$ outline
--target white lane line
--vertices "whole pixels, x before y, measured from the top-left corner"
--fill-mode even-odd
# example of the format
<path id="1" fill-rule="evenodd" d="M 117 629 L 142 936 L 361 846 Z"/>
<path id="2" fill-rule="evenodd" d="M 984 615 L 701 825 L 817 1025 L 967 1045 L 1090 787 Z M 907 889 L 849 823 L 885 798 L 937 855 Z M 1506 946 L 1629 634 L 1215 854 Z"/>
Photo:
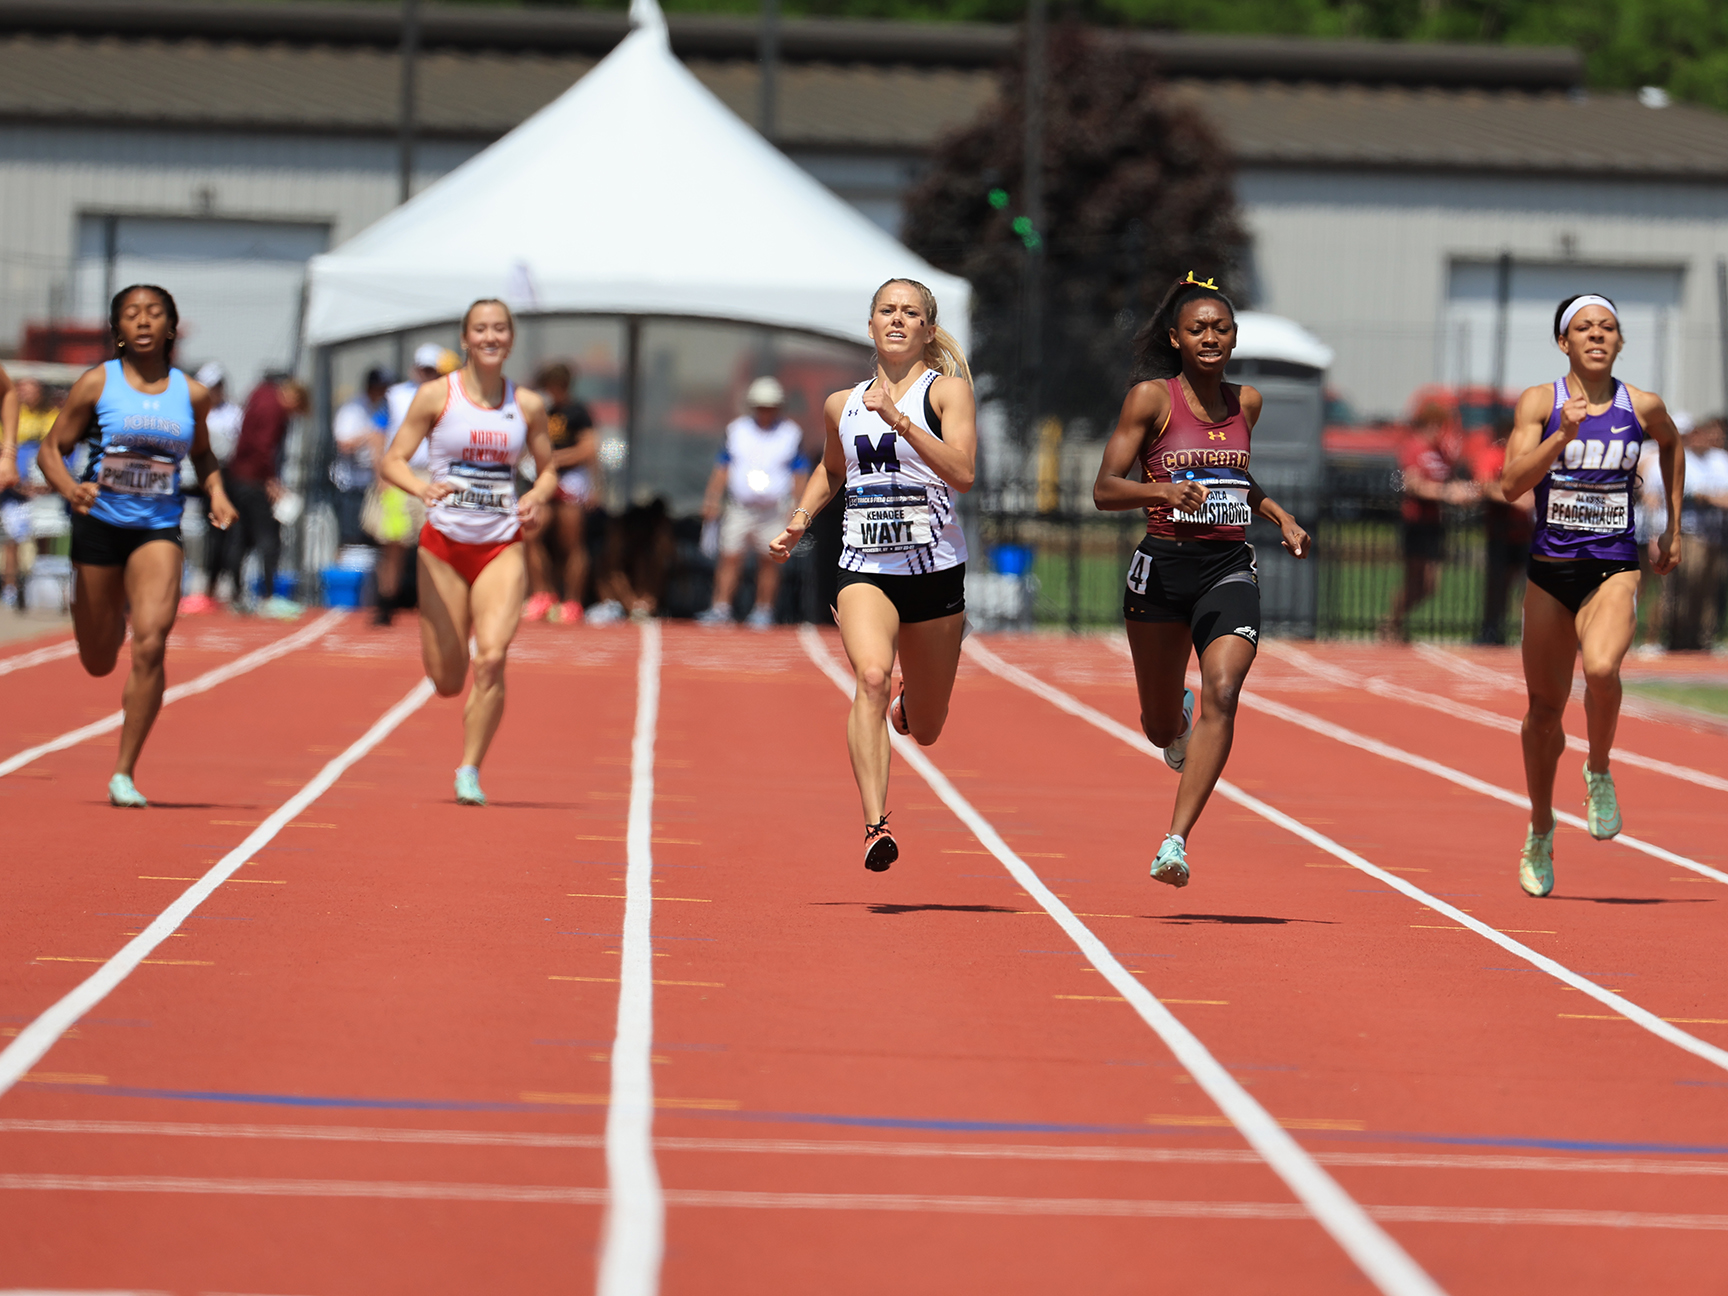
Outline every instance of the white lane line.
<path id="1" fill-rule="evenodd" d="M 1223 778 L 1217 784 L 1218 793 L 1434 911 L 1483 937 L 1676 1046 L 1724 1070 L 1728 1070 L 1728 1051 L 1695 1037 L 1640 1006 L 1600 986 L 1410 882 L 1379 867 L 1330 838 L 1255 797 Z M 1148 755 L 1159 752 L 1144 736 L 1035 676 L 1007 662 L 971 638 L 963 647 L 985 668 Z M 1434 764 L 1401 752 L 1396 758 L 1426 768 Z M 1294 710 L 1257 698 L 1252 704 L 1265 709 Z M 1348 739 L 1372 743 L 1355 734 Z M 1470 777 L 1447 771 L 1461 780 Z M 1310 716 L 1316 725 L 1326 724 Z"/>
<path id="2" fill-rule="evenodd" d="M 1252 1150 L 1208 1148 L 1147 1148 L 1134 1146 L 976 1143 L 958 1144 L 864 1140 L 692 1138 L 660 1136 L 653 1141 L 658 1150 L 684 1152 L 1107 1163 L 1261 1165 L 1264 1160 Z M 605 1145 L 601 1135 L 348 1126 L 24 1119 L 0 1119 L 0 1133 L 85 1134 L 103 1137 L 144 1136 L 561 1149 L 598 1149 Z M 1469 1153 L 1312 1152 L 1318 1163 L 1349 1168 L 1429 1169 L 1649 1174 L 1694 1177 L 1728 1177 L 1728 1161 L 1659 1159 L 1640 1156 L 1592 1157 L 1558 1154 L 1540 1156 Z"/>
<path id="3" fill-rule="evenodd" d="M 20 1031 L 17 1037 L 0 1053 L 0 1096 L 4 1095 L 80 1019 L 123 982 L 157 947 L 164 943 L 209 896 L 354 765 L 432 696 L 431 682 L 422 680 L 399 702 L 389 709 L 361 738 L 323 767 L 317 775 L 267 818 L 95 972 Z"/>
<path id="4" fill-rule="evenodd" d="M 76 640 L 70 640 L 0 660 L 0 676 L 39 665 L 77 655 L 78 649 Z"/>
<path id="5" fill-rule="evenodd" d="M 1521 721 L 1458 700 L 1405 687 L 1380 677 L 1363 677 L 1324 662 L 1306 651 L 1281 642 L 1269 641 L 1261 645 L 1263 651 L 1288 662 L 1315 677 L 1349 689 L 1364 688 L 1375 695 L 1420 706 L 1514 735 L 1521 732 Z M 1717 791 L 1728 791 L 1728 779 L 1686 766 L 1646 756 L 1616 745 L 1611 753 L 1613 761 L 1640 768 Z M 1565 739 L 1568 750 L 1587 753 L 1590 748 L 1587 741 L 1568 734 Z"/>
<path id="6" fill-rule="evenodd" d="M 163 698 L 164 706 L 190 696 L 207 691 L 226 681 L 291 653 L 317 640 L 342 620 L 345 613 L 334 609 L 296 632 L 183 683 L 166 688 Z M 0 776 L 5 776 L 45 755 L 72 747 L 91 738 L 119 729 L 124 721 L 124 712 L 117 711 L 103 719 L 70 731 L 48 742 L 22 751 L 0 762 Z"/>
<path id="7" fill-rule="evenodd" d="M 1423 771 L 1506 804 L 1528 811 L 1531 805 L 1526 797 L 1433 760 L 1351 730 L 1271 699 L 1256 691 L 1244 689 L 1240 698 L 1257 709 L 1319 734 L 1382 757 Z M 1728 884 L 1727 873 L 1623 832 L 1612 839 L 1614 843 L 1689 870 L 1716 881 Z M 1556 808 L 1552 812 L 1557 821 L 1587 831 L 1586 819 Z M 1127 652 L 1124 644 L 1118 651 Z"/>
<path id="8" fill-rule="evenodd" d="M 1106 946 L 1006 843 L 915 744 L 888 728 L 893 749 L 998 859 L 1031 898 L 1035 899 L 1167 1046 L 1178 1061 L 1303 1204 L 1285 1208 L 1312 1216 L 1386 1296 L 1435 1296 L 1443 1290 L 1364 1211 L 1230 1074 L 1183 1023 L 1119 962 Z M 808 625 L 799 628 L 800 640 L 811 659 L 846 697 L 853 695 L 854 680 L 834 662 L 816 631 Z"/>
<path id="9" fill-rule="evenodd" d="M 664 1246 L 664 1198 L 654 1155 L 652 1054 L 653 984 L 651 929 L 652 905 L 654 762 L 662 654 L 661 625 L 651 620 L 642 624 L 626 841 L 627 857 L 617 1025 L 611 1056 L 611 1087 L 605 1134 L 605 1150 L 609 1189 L 598 1285 L 599 1296 L 652 1296 L 657 1291 Z"/>
<path id="10" fill-rule="evenodd" d="M 912 1212 L 982 1215 L 1251 1220 L 1308 1222 L 1311 1213 L 1298 1203 L 1087 1198 L 1034 1198 L 969 1195 L 819 1193 L 667 1189 L 666 1201 L 681 1207 Z M 112 1176 L 37 1174 L 0 1174 L 0 1190 L 156 1193 L 579 1205 L 597 1205 L 608 1200 L 607 1190 L 553 1185 L 292 1179 L 225 1179 L 179 1176 Z M 1365 1211 L 1387 1222 L 1713 1231 L 1728 1231 L 1728 1216 L 1588 1210 L 1402 1205 L 1371 1205 Z"/>

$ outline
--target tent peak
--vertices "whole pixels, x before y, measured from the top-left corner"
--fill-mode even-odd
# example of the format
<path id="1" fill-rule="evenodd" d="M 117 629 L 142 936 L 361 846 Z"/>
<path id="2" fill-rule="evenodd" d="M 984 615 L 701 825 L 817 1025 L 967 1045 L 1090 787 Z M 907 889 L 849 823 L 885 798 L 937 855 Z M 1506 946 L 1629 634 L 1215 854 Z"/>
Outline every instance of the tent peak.
<path id="1" fill-rule="evenodd" d="M 666 20 L 657 0 L 631 0 L 629 10 L 629 22 L 635 30 L 651 32 L 659 36 L 663 43 L 668 41 L 667 26 Z"/>

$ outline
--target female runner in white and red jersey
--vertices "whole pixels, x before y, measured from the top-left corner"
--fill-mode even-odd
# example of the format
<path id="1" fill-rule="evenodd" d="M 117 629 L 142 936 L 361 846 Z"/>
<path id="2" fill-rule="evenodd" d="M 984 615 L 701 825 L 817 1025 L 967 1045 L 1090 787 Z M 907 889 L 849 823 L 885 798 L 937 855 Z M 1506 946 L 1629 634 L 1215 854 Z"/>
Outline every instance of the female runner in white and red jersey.
<path id="1" fill-rule="evenodd" d="M 420 626 L 425 670 L 441 697 L 460 693 L 470 665 L 469 639 L 474 639 L 473 683 L 464 712 L 464 752 L 455 782 L 458 804 L 485 805 L 477 771 L 503 715 L 505 655 L 516 631 L 526 593 L 526 567 L 521 540 L 541 527 L 557 485 L 544 402 L 534 391 L 518 388 L 502 374 L 514 340 L 514 318 L 503 302 L 485 298 L 470 306 L 462 322 L 463 368 L 419 387 L 379 470 L 385 481 L 425 501 L 428 517 L 419 539 Z M 514 475 L 525 450 L 533 455 L 538 472 L 535 485 L 518 499 Z M 429 443 L 431 480 L 423 483 L 409 467 L 409 458 L 424 440 Z"/>
<path id="2" fill-rule="evenodd" d="M 1129 566 L 1124 611 L 1139 695 L 1142 731 L 1181 775 L 1170 826 L 1151 867 L 1151 878 L 1179 888 L 1188 884 L 1186 841 L 1222 772 L 1231 747 L 1238 696 L 1258 650 L 1260 603 L 1254 552 L 1243 537 L 1255 514 L 1279 526 L 1283 546 L 1298 559 L 1308 556 L 1311 540 L 1295 519 L 1263 492 L 1248 473 L 1251 433 L 1263 405 L 1255 388 L 1223 382 L 1237 334 L 1233 304 L 1211 281 L 1197 282 L 1191 273 L 1173 286 L 1135 342 L 1135 377 L 1095 482 L 1094 502 L 1103 511 L 1146 509 L 1149 527 Z M 1197 720 L 1194 693 L 1184 686 L 1191 648 L 1198 655 L 1203 689 Z M 1144 480 L 1129 480 L 1137 467 Z"/>
<path id="3" fill-rule="evenodd" d="M 854 669 L 857 690 L 847 729 L 848 747 L 865 815 L 865 868 L 885 872 L 900 854 L 887 822 L 886 802 L 891 750 L 884 718 L 923 746 L 934 744 L 945 725 L 963 637 L 966 546 L 956 514 L 955 494 L 970 490 L 975 476 L 975 406 L 968 364 L 956 341 L 937 325 L 937 305 L 931 290 L 913 280 L 891 280 L 876 290 L 867 327 L 876 350 L 876 374 L 852 389 L 833 393 L 825 403 L 826 447 L 785 530 L 768 547 L 773 560 L 785 563 L 817 513 L 844 487 L 844 534 L 836 609 L 844 646 Z M 891 678 L 897 656 L 902 670 L 900 688 L 891 695 Z"/>

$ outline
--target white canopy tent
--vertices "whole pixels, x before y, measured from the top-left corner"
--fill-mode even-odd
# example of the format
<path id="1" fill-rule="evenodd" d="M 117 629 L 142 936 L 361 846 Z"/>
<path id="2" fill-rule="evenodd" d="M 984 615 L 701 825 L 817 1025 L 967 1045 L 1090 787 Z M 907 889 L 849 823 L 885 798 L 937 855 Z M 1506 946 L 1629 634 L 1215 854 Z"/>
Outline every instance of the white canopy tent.
<path id="1" fill-rule="evenodd" d="M 477 297 L 498 296 L 534 313 L 711 318 L 863 342 L 870 293 L 890 277 L 907 276 L 929 284 L 942 306 L 942 322 L 964 345 L 971 299 L 966 281 L 937 271 L 823 187 L 728 110 L 671 54 L 663 18 L 654 0 L 635 0 L 636 30 L 571 89 L 493 145 L 342 246 L 310 261 L 306 340 L 313 348 L 453 320 Z"/>

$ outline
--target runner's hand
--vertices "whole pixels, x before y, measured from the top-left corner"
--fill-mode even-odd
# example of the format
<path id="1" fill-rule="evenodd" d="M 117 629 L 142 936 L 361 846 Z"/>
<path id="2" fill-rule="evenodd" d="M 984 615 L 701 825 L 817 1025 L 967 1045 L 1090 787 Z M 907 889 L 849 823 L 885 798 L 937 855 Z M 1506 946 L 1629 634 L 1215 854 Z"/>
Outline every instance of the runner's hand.
<path id="1" fill-rule="evenodd" d="M 429 506 L 435 504 L 450 495 L 456 493 L 457 487 L 452 481 L 442 480 L 425 485 L 421 492 L 421 500 Z"/>
<path id="2" fill-rule="evenodd" d="M 211 525 L 219 530 L 226 531 L 237 520 L 238 514 L 236 509 L 224 495 L 221 499 L 212 503 L 209 513 Z"/>
<path id="3" fill-rule="evenodd" d="M 541 503 L 530 495 L 524 495 L 518 499 L 517 510 L 523 534 L 531 536 L 537 534 L 543 525 L 545 509 Z"/>
<path id="4" fill-rule="evenodd" d="M 80 482 L 75 484 L 73 490 L 67 497 L 68 503 L 73 512 L 87 516 L 99 495 L 99 487 L 94 482 Z"/>
<path id="5" fill-rule="evenodd" d="M 1681 537 L 1675 532 L 1670 530 L 1663 533 L 1654 544 L 1655 552 L 1652 557 L 1652 571 L 1657 575 L 1665 575 L 1674 571 L 1681 562 Z"/>
<path id="6" fill-rule="evenodd" d="M 870 386 L 863 394 L 862 401 L 865 408 L 877 414 L 892 426 L 898 423 L 899 413 L 896 404 L 887 389 L 886 381 L 879 372 L 878 381 Z"/>
<path id="7" fill-rule="evenodd" d="M 1588 412 L 1588 404 L 1585 395 L 1571 396 L 1562 406 L 1559 436 L 1563 444 L 1575 439 L 1580 426 Z"/>
<path id="8" fill-rule="evenodd" d="M 1186 512 L 1195 512 L 1203 505 L 1209 493 L 1207 488 L 1194 481 L 1182 481 L 1158 487 L 1165 501 L 1170 507 Z"/>
<path id="9" fill-rule="evenodd" d="M 9 454 L 0 458 L 0 491 L 17 485 L 20 479 L 16 464 L 15 456 Z"/>
<path id="10" fill-rule="evenodd" d="M 1297 523 L 1293 518 L 1287 518 L 1281 526 L 1282 544 L 1293 556 L 1299 559 L 1306 558 L 1310 552 L 1311 540 L 1308 534 Z"/>
<path id="11" fill-rule="evenodd" d="M 782 533 L 769 543 L 768 554 L 776 563 L 784 563 L 788 561 L 794 549 L 801 540 L 807 530 L 807 525 L 790 524 Z"/>

